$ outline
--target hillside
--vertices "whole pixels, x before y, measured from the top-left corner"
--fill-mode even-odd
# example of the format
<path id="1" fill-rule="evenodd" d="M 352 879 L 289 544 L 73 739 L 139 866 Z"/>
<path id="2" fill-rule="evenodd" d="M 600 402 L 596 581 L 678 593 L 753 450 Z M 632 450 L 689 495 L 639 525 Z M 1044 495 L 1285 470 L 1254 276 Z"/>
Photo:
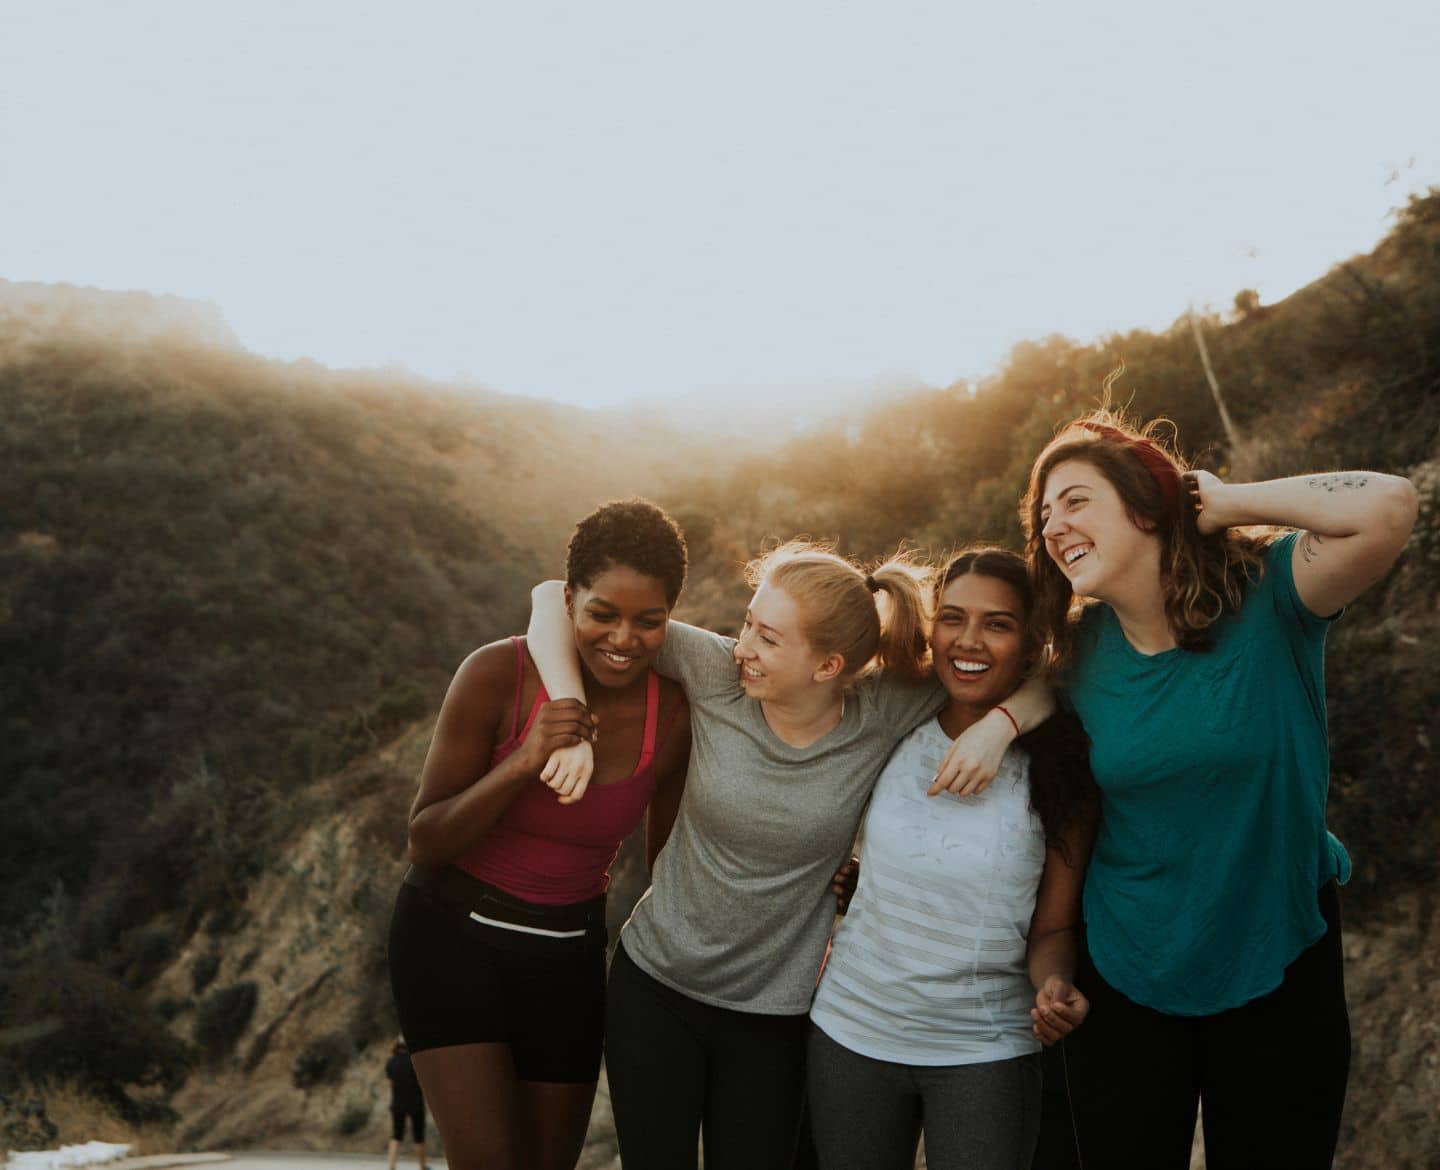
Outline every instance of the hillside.
<path id="1" fill-rule="evenodd" d="M 1082 345 L 1058 336 L 1018 346 L 1004 369 L 978 385 L 915 392 L 821 425 L 779 449 L 736 460 L 733 440 L 707 448 L 641 421 L 428 384 L 401 372 L 351 373 L 256 359 L 239 348 L 212 312 L 137 296 L 0 284 L 0 528 L 1 768 L 0 1092 L 47 1078 L 100 1099 L 145 1141 L 196 1146 L 376 1147 L 382 1052 L 394 1027 L 384 970 L 384 925 L 402 867 L 404 817 L 446 677 L 464 651 L 522 622 L 529 581 L 557 570 L 567 524 L 600 498 L 641 491 L 670 505 L 691 539 L 693 571 L 680 616 L 729 629 L 744 608 L 738 566 L 767 541 L 805 531 L 859 555 L 882 555 L 904 539 L 938 553 L 969 538 L 1018 539 L 1015 507 L 1030 457 L 1062 420 L 1091 404 L 1105 375 L 1123 361 L 1135 411 L 1174 418 L 1187 448 L 1236 478 L 1366 464 L 1411 475 L 1422 490 L 1421 526 L 1395 573 L 1352 608 L 1330 639 L 1328 669 L 1334 774 L 1330 818 L 1357 861 L 1345 908 L 1355 1056 L 1340 1164 L 1351 1170 L 1440 1162 L 1432 1104 L 1440 1093 L 1440 1014 L 1428 1005 L 1440 948 L 1433 745 L 1440 741 L 1440 666 L 1430 651 L 1440 632 L 1440 193 L 1411 202 L 1383 244 L 1274 306 L 1242 290 L 1233 308 L 1200 321 L 1239 436 L 1222 433 L 1188 322 Z M 612 913 L 620 916 L 643 882 L 633 852 L 624 853 Z M 614 1147 L 600 1108 L 585 1165 L 610 1165 Z"/>
<path id="2" fill-rule="evenodd" d="M 559 568 L 569 525 L 601 499 L 653 486 L 668 460 L 686 458 L 683 441 L 651 435 L 623 462 L 611 452 L 638 435 L 635 424 L 577 426 L 569 408 L 433 386 L 404 375 L 332 373 L 310 363 L 267 363 L 242 351 L 213 312 L 166 298 L 0 283 L 0 692 L 0 930 L 0 1030 L 45 1023 L 48 1039 L 26 1062 L 34 1074 L 78 1078 L 136 1117 L 165 1111 L 133 1095 L 150 1082 L 177 1085 L 193 1058 L 149 1018 L 150 983 L 204 923 L 213 931 L 245 916 L 249 892 L 291 832 L 308 788 L 376 747 L 436 704 L 455 665 L 473 647 L 510 631 L 523 621 L 528 583 Z M 134 1027 L 100 1033 L 122 1055 L 106 1061 L 95 1055 L 95 1016 L 132 1015 Z"/>

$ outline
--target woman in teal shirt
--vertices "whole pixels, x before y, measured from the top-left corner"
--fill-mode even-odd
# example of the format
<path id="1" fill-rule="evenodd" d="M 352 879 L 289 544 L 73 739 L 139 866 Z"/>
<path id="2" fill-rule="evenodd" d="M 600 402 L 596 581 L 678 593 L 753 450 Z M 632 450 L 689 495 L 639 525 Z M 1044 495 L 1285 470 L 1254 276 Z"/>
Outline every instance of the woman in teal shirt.
<path id="1" fill-rule="evenodd" d="M 1083 895 L 1085 938 L 1075 983 L 1093 1005 L 1087 1026 L 1067 1041 L 1062 1064 L 1074 1117 L 1066 1116 L 1064 1087 L 1047 1101 L 1037 1166 L 1188 1168 L 1197 1104 L 1203 1102 L 1207 1165 L 1213 1170 L 1253 1166 L 1330 1167 L 1350 1060 L 1335 884 L 1349 878 L 1349 858 L 1325 825 L 1328 755 L 1323 673 L 1323 642 L 1329 621 L 1392 566 L 1415 523 L 1416 492 L 1405 479 L 1365 471 L 1230 485 L 1205 472 L 1191 470 L 1161 442 L 1104 410 L 1066 427 L 1036 459 L 1022 510 L 1032 574 L 1069 698 L 1091 739 L 1091 766 L 1102 793 L 1102 816 Z M 1280 537 L 1235 531 L 1256 524 L 1297 529 Z"/>

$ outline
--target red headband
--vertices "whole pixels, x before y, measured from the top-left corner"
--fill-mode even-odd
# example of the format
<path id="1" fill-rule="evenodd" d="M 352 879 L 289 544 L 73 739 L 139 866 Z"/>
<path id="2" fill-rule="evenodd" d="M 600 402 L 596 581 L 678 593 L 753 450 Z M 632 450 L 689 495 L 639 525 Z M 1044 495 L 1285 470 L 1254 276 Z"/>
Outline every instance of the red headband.
<path id="1" fill-rule="evenodd" d="M 1179 477 L 1173 464 L 1154 443 L 1147 439 L 1129 436 L 1117 428 L 1104 424 L 1082 421 L 1079 426 L 1103 437 L 1128 447 L 1145 468 L 1160 489 L 1166 505 L 1171 513 L 1178 511 L 1180 495 Z"/>

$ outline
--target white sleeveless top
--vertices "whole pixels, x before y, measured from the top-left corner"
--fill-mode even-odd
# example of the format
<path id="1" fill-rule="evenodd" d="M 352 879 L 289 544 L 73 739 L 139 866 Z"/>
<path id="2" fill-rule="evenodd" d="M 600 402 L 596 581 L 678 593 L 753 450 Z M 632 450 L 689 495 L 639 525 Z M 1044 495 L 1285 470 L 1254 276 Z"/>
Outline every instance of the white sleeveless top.
<path id="1" fill-rule="evenodd" d="M 812 1006 L 811 1019 L 837 1043 L 871 1058 L 913 1065 L 940 1066 L 996 1061 L 1040 1051 L 1028 1014 L 1035 1000 L 1026 965 L 1027 940 L 1046 853 L 1041 821 L 1029 808 L 1028 759 L 1020 749 L 1008 750 L 995 781 L 979 796 L 925 795 L 951 741 L 934 719 L 920 726 L 899 744 L 878 780 L 864 824 L 861 877 L 854 899 L 834 938 L 833 950 Z"/>

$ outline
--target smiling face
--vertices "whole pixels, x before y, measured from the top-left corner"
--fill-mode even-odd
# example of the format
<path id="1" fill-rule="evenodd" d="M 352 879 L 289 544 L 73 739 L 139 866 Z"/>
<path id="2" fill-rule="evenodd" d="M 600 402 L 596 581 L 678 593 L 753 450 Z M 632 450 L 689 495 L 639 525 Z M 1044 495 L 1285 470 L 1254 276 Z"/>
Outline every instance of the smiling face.
<path id="1" fill-rule="evenodd" d="M 1041 501 L 1042 534 L 1048 555 L 1068 580 L 1075 594 L 1110 602 L 1139 584 L 1153 589 L 1159 573 L 1160 543 L 1158 536 L 1139 527 L 1130 515 L 1118 491 L 1094 463 L 1076 458 L 1057 464 L 1045 480 Z"/>
<path id="2" fill-rule="evenodd" d="M 843 665 L 838 655 L 825 655 L 815 649 L 806 635 L 803 609 L 790 593 L 767 582 L 761 584 L 752 598 L 741 633 L 734 650 L 734 657 L 740 668 L 740 682 L 747 695 L 761 701 L 790 702 L 818 684 L 833 679 L 838 672 L 836 661 Z"/>
<path id="3" fill-rule="evenodd" d="M 1032 645 L 1025 632 L 1028 619 L 1021 594 L 1012 584 L 994 577 L 970 571 L 949 581 L 941 594 L 930 640 L 935 671 L 955 707 L 987 709 L 1009 697 L 1020 683 L 1032 656 Z"/>
<path id="4" fill-rule="evenodd" d="M 583 667 L 600 685 L 613 688 L 624 687 L 644 676 L 664 641 L 669 612 L 666 588 L 662 581 L 624 565 L 615 565 L 598 574 L 589 586 L 566 587 L 566 599 L 571 611 L 575 642 Z"/>

